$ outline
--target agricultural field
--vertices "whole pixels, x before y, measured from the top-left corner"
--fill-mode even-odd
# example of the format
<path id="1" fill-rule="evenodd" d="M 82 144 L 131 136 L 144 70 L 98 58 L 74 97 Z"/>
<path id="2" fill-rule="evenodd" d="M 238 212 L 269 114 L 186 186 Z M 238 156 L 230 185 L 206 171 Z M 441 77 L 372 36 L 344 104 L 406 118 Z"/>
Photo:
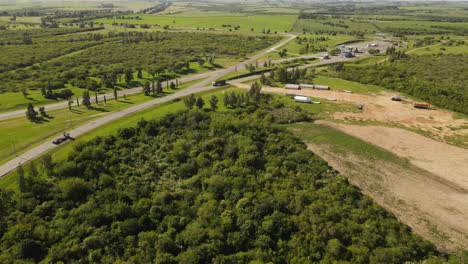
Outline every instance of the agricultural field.
<path id="1" fill-rule="evenodd" d="M 213 30 L 225 32 L 254 33 L 262 33 L 267 32 L 271 34 L 289 32 L 291 29 L 297 16 L 293 15 L 249 15 L 240 13 L 236 14 L 228 13 L 221 13 L 214 15 L 213 14 L 206 16 L 204 13 L 196 14 L 190 16 L 183 14 L 154 16 L 148 15 L 142 15 L 136 20 L 134 15 L 127 18 L 104 18 L 96 20 L 94 23 L 112 25 L 122 25 L 127 24 L 140 25 L 144 24 L 161 28 L 168 27 L 169 29 L 188 30 Z"/>

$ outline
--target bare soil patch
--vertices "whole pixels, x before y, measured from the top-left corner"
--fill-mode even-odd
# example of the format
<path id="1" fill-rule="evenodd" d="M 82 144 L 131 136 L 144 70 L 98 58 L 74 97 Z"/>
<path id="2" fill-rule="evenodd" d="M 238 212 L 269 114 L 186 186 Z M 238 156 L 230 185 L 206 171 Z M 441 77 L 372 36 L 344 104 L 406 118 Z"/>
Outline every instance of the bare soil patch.
<path id="1" fill-rule="evenodd" d="M 338 129 L 346 133 L 383 148 L 390 151 L 403 158 L 407 159 L 414 165 L 430 172 L 435 175 L 439 176 L 440 180 L 454 185 L 458 188 L 463 189 L 468 193 L 468 150 L 443 143 L 423 136 L 413 132 L 398 128 L 379 126 L 365 126 L 341 124 L 323 121 L 318 122 Z"/>
<path id="2" fill-rule="evenodd" d="M 334 168 L 349 179 L 351 183 L 361 188 L 363 192 L 371 197 L 377 202 L 393 213 L 403 222 L 408 225 L 418 234 L 431 241 L 442 251 L 456 251 L 462 248 L 468 250 L 468 226 L 466 222 L 468 218 L 468 193 L 464 188 L 460 188 L 457 184 L 441 181 L 439 176 L 413 166 L 406 167 L 390 162 L 376 160 L 351 154 L 345 151 L 336 152 L 331 145 L 325 144 L 307 143 L 309 149 L 323 158 Z"/>

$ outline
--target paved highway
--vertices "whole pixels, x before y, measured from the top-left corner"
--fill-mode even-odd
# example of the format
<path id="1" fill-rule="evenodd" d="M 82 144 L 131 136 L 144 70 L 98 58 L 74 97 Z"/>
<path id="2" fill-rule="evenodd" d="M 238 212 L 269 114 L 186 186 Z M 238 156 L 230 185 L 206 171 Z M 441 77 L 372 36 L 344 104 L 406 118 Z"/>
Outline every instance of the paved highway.
<path id="1" fill-rule="evenodd" d="M 297 36 L 293 35 L 288 35 L 288 38 L 282 41 L 270 49 L 257 54 L 247 60 L 229 68 L 220 70 L 214 72 L 210 72 L 179 79 L 184 82 L 209 77 L 209 78 L 189 87 L 185 89 L 164 97 L 155 99 L 117 112 L 112 113 L 70 131 L 69 132 L 72 137 L 76 138 L 95 129 L 108 123 L 128 115 L 138 112 L 156 105 L 189 95 L 193 93 L 198 93 L 216 88 L 210 85 L 213 81 L 220 78 L 225 75 L 254 61 L 268 53 L 273 49 L 276 49 L 292 41 Z M 45 153 L 57 147 L 58 146 L 49 141 L 35 147 L 0 166 L 0 179 L 18 167 L 18 165 L 41 156 Z M 58 104 L 54 107 L 60 108 L 67 107 L 67 102 Z M 141 92 L 141 88 L 133 88 L 134 93 Z M 20 115 L 24 115 L 24 111 L 20 111 Z M 53 108 L 48 107 L 49 110 Z"/>
<path id="2" fill-rule="evenodd" d="M 294 35 L 288 35 L 287 34 L 288 38 L 275 45 L 275 46 L 265 51 L 259 53 L 255 55 L 247 60 L 243 62 L 228 68 L 209 72 L 202 73 L 180 78 L 178 80 L 184 83 L 206 78 L 212 77 L 199 84 L 201 85 L 205 85 L 209 84 L 213 81 L 220 78 L 225 75 L 238 69 L 244 68 L 246 64 L 249 64 L 257 60 L 262 57 L 266 54 L 273 51 L 278 48 L 288 43 L 297 37 Z M 21 116 L 24 117 L 25 115 L 25 109 L 21 109 L 23 110 L 19 110 L 3 113 L 0 114 L 0 120 L 4 120 L 13 118 Z M 62 100 L 62 102 L 45 105 L 46 111 L 54 110 L 68 107 L 68 102 Z M 134 87 L 136 88 L 126 89 L 118 92 L 120 97 L 124 95 L 130 95 L 139 93 L 143 92 L 141 87 Z M 113 98 L 113 92 L 98 96 L 98 100 L 103 101 L 104 96 L 109 99 Z M 275 61 L 272 62 L 276 63 L 291 60 L 298 59 L 296 58 L 288 58 Z M 94 96 L 91 96 L 91 102 L 95 102 Z M 170 82 L 176 80 L 169 80 L 169 84 Z"/>
<path id="3" fill-rule="evenodd" d="M 76 138 L 95 129 L 108 123 L 123 117 L 149 108 L 156 105 L 163 103 L 195 93 L 216 89 L 216 87 L 211 86 L 211 82 L 222 77 L 223 76 L 234 71 L 239 67 L 244 67 L 245 64 L 250 64 L 272 50 L 270 49 L 258 54 L 243 62 L 231 67 L 213 72 L 201 74 L 203 76 L 208 76 L 208 78 L 185 89 L 164 97 L 155 99 L 120 111 L 111 113 L 101 118 L 88 123 L 70 131 L 69 132 L 72 137 Z M 0 178 L 2 178 L 18 167 L 18 165 L 39 157 L 45 153 L 57 147 L 58 146 L 49 141 L 35 147 L 0 166 Z M 300 68 L 322 65 L 349 60 L 345 58 L 336 56 L 326 60 L 302 66 Z M 297 36 L 289 35 L 289 37 L 278 44 L 274 47 L 275 49 L 284 45 L 293 40 Z M 259 75 L 229 81 L 233 83 L 238 83 L 259 78 Z M 200 75 L 190 76 L 195 80 L 201 78 Z M 298 58 L 290 58 L 294 59 Z"/>

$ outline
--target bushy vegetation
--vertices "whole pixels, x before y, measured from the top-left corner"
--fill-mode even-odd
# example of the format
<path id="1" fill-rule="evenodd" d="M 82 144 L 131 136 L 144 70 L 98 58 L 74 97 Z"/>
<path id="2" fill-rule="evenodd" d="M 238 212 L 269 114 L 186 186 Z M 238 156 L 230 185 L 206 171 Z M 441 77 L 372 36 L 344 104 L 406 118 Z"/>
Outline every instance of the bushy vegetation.
<path id="1" fill-rule="evenodd" d="M 422 240 L 382 208 L 363 195 L 289 133 L 272 125 L 273 116 L 268 107 L 258 108 L 253 104 L 248 107 L 224 112 L 208 113 L 198 110 L 191 110 L 167 116 L 159 121 L 140 121 L 137 126 L 120 130 L 116 135 L 96 138 L 89 143 L 78 145 L 67 160 L 55 164 L 47 155 L 40 166 L 18 170 L 20 193 L 0 192 L 0 263 L 11 263 L 15 260 L 112 263 L 121 260 L 137 263 L 245 263 L 251 261 L 283 263 L 308 263 L 320 261 L 350 261 L 354 263 L 401 263 L 407 260 L 420 260 L 438 254 L 430 243 Z"/>
<path id="2" fill-rule="evenodd" d="M 463 113 L 468 113 L 468 88 L 466 74 L 466 65 L 468 65 L 468 55 L 464 54 L 454 55 L 446 55 L 398 56 L 393 62 L 380 65 L 360 67 L 352 66 L 345 66 L 343 71 L 338 75 L 346 79 L 368 84 L 379 85 L 383 87 L 412 95 L 438 106 Z"/>

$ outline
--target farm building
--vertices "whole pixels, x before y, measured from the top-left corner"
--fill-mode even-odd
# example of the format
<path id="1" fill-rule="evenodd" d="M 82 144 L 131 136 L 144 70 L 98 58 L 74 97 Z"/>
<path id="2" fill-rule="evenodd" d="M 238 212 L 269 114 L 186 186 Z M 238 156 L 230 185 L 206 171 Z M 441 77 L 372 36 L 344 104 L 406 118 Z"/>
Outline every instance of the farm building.
<path id="1" fill-rule="evenodd" d="M 299 84 L 300 88 L 302 89 L 306 88 L 307 89 L 314 89 L 314 85 L 312 84 Z"/>
<path id="2" fill-rule="evenodd" d="M 312 103 L 312 101 L 309 97 L 301 96 L 295 96 L 294 99 L 295 102 L 308 103 Z"/>
<path id="3" fill-rule="evenodd" d="M 300 89 L 300 86 L 297 84 L 286 84 L 285 89 L 289 89 L 298 90 Z"/>
<path id="4" fill-rule="evenodd" d="M 329 86 L 323 85 L 314 85 L 314 89 L 321 90 L 328 90 L 330 89 Z"/>

